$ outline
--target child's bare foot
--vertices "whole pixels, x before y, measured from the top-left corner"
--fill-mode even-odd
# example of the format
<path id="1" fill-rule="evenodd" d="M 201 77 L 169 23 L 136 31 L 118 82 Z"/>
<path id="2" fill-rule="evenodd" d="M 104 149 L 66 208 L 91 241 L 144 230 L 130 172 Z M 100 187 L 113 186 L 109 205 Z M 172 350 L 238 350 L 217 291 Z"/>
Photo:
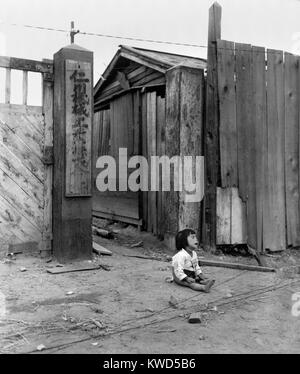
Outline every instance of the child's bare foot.
<path id="1" fill-rule="evenodd" d="M 204 287 L 204 292 L 208 292 L 207 293 L 209 292 L 211 287 L 212 287 L 215 282 L 215 280 L 209 280 L 205 286 Z"/>

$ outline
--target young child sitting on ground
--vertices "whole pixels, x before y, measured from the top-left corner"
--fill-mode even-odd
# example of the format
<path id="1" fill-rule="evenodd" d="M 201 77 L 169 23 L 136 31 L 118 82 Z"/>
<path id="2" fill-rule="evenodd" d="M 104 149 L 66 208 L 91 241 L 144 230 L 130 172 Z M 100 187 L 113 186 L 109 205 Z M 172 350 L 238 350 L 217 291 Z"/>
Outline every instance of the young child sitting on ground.
<path id="1" fill-rule="evenodd" d="M 176 248 L 178 252 L 177 254 L 173 256 L 172 261 L 173 278 L 176 283 L 182 286 L 190 287 L 192 289 L 198 291 L 208 292 L 214 283 L 214 280 L 209 280 L 205 277 L 204 277 L 201 269 L 198 263 L 198 259 L 195 250 L 198 246 L 198 241 L 195 232 L 191 229 L 185 229 L 177 233 L 176 238 Z"/>

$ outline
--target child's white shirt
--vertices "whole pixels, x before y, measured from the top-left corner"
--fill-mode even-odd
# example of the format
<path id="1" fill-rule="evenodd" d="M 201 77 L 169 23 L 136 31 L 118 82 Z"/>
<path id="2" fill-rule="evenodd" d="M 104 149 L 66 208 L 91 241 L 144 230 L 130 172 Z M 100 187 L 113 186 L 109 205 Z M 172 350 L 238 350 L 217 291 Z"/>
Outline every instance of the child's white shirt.
<path id="1" fill-rule="evenodd" d="M 192 252 L 192 257 L 186 250 L 182 249 L 177 253 L 177 254 L 172 257 L 172 264 L 175 276 L 180 280 L 185 279 L 186 275 L 183 270 L 194 271 L 197 277 L 199 275 L 203 272 L 202 271 L 198 263 L 198 259 L 197 255 L 195 251 Z"/>

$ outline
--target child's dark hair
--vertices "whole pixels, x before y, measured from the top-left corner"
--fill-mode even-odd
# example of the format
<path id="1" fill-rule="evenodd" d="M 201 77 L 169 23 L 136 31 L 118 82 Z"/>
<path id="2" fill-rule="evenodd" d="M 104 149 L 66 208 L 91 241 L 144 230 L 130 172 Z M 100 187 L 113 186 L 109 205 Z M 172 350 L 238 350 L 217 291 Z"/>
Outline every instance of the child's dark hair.
<path id="1" fill-rule="evenodd" d="M 181 251 L 179 250 L 184 249 L 188 246 L 188 242 L 187 239 L 189 235 L 194 234 L 195 234 L 195 231 L 187 228 L 178 232 L 175 239 L 176 247 L 177 251 Z"/>

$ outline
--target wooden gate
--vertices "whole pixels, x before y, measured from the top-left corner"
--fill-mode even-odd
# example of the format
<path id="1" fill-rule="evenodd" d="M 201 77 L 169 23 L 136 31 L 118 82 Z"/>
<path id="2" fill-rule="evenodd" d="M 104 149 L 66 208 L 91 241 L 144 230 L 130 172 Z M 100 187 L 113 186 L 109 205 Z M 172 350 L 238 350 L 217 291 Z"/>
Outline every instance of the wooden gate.
<path id="1" fill-rule="evenodd" d="M 42 250 L 51 250 L 52 230 L 52 163 L 53 129 L 53 64 L 51 60 L 37 61 L 5 57 L 0 57 L 0 67 L 6 69 L 5 90 L 5 103 L 0 103 L 0 244 L 1 248 L 11 245 L 33 246 Z M 29 71 L 42 74 L 42 106 L 27 106 L 28 88 L 28 75 Z M 14 69 L 23 71 L 23 104 L 11 104 L 11 91 L 15 88 L 11 84 L 11 73 Z"/>

